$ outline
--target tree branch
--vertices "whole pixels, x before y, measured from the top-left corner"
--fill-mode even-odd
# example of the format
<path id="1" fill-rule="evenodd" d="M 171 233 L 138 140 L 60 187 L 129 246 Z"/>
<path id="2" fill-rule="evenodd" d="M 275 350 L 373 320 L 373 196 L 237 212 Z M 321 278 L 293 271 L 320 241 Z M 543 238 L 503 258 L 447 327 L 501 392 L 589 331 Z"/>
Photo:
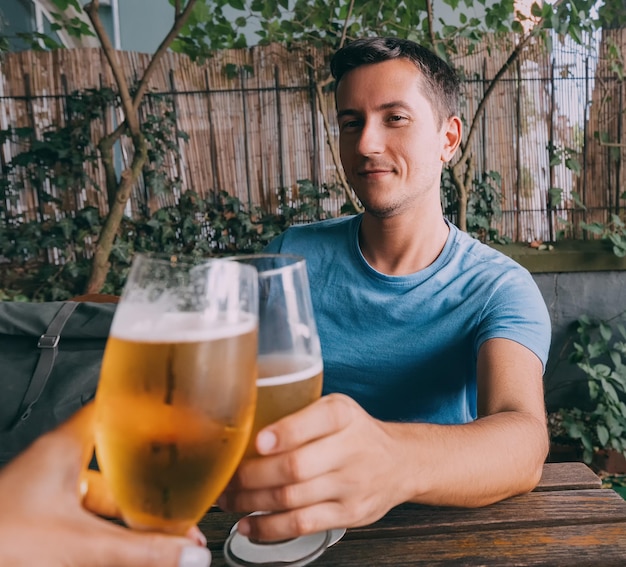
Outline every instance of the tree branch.
<path id="1" fill-rule="evenodd" d="M 133 136 L 140 134 L 140 127 L 138 117 L 133 106 L 133 102 L 125 75 L 118 59 L 114 48 L 99 15 L 99 0 L 93 0 L 84 7 L 103 49 L 106 58 L 110 66 L 120 93 L 121 102 L 126 122 Z"/>
<path id="2" fill-rule="evenodd" d="M 327 141 L 335 167 L 338 173 L 339 179 L 346 195 L 352 204 L 356 211 L 361 211 L 362 207 L 355 199 L 351 189 L 345 177 L 343 169 L 335 146 L 327 117 L 322 106 L 323 95 L 322 91 L 322 87 L 320 83 L 315 83 L 315 87 L 317 96 L 317 103 L 318 109 L 323 119 Z"/>
<path id="3" fill-rule="evenodd" d="M 350 2 L 347 15 L 344 21 L 339 47 L 340 48 L 344 46 L 346 40 L 348 24 L 350 18 L 354 7 L 354 0 L 350 0 Z"/>
<path id="4" fill-rule="evenodd" d="M 116 197 L 118 188 L 118 184 L 113 155 L 113 146 L 120 138 L 126 129 L 126 122 L 122 122 L 113 132 L 103 137 L 98 143 L 98 147 L 105 172 L 105 180 L 109 209 L 111 209 Z"/>
<path id="5" fill-rule="evenodd" d="M 160 60 L 186 23 L 197 1 L 198 0 L 189 0 L 182 12 L 179 12 L 180 6 L 178 1 L 174 22 L 170 30 L 157 49 L 150 61 L 140 81 L 133 102 L 134 109 L 138 108 L 144 95 L 151 77 L 155 70 Z"/>
<path id="6" fill-rule="evenodd" d="M 434 27 L 434 15 L 432 3 L 432 0 L 427 0 L 426 4 L 427 14 L 429 33 L 429 38 L 431 43 L 431 47 L 434 51 L 435 45 L 435 40 L 436 40 L 435 36 Z"/>
<path id="7" fill-rule="evenodd" d="M 461 147 L 461 154 L 458 163 L 465 163 L 469 157 L 471 142 L 479 126 L 479 120 L 483 112 L 490 97 L 494 91 L 501 77 L 508 71 L 511 66 L 519 57 L 530 41 L 535 35 L 534 30 L 538 29 L 544 19 L 539 19 L 532 30 L 523 37 L 509 56 L 504 64 L 497 72 L 491 81 L 480 102 L 474 115 L 467 138 Z M 555 9 L 566 0 L 558 0 L 551 6 Z"/>

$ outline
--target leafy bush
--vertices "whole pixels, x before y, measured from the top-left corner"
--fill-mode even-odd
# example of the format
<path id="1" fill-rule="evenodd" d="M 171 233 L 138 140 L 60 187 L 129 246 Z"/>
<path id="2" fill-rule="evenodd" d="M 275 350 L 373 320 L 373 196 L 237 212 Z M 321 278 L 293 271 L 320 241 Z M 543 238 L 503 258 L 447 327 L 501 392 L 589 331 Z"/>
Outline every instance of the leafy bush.
<path id="1" fill-rule="evenodd" d="M 563 408 L 551 416 L 550 423 L 554 439 L 582 445 L 584 462 L 591 463 L 594 453 L 601 449 L 614 449 L 626 456 L 626 367 L 623 360 L 626 355 L 626 328 L 620 320 L 614 325 L 615 329 L 608 322 L 591 320 L 586 315 L 578 319 L 577 338 L 573 345 L 574 349 L 569 358 L 570 362 L 574 363 L 585 373 L 588 389 L 588 399 L 578 407 Z"/>
<path id="2" fill-rule="evenodd" d="M 276 214 L 256 206 L 248 210 L 239 199 L 221 191 L 203 199 L 192 191 L 185 192 L 176 205 L 157 210 L 150 218 L 124 219 L 120 226 L 110 257 L 111 266 L 102 293 L 120 294 L 133 256 L 136 252 L 155 252 L 207 257 L 259 252 L 271 240 L 293 223 L 327 218 L 331 215 L 321 207 L 322 201 L 338 191 L 335 187 L 315 186 L 308 180 L 299 181 L 296 205 L 288 200 L 286 194 L 279 195 L 280 205 Z M 82 293 L 89 277 L 92 254 L 103 220 L 96 208 L 89 207 L 79 211 L 73 216 L 57 220 L 22 222 L 17 217 L 0 224 L 0 300 L 35 301 L 63 300 Z"/>

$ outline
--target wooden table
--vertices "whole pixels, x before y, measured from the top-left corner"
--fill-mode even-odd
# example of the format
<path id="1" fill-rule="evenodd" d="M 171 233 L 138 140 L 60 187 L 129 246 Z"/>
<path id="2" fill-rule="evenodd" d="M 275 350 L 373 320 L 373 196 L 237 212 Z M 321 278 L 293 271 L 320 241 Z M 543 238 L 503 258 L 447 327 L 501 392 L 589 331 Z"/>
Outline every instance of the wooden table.
<path id="1" fill-rule="evenodd" d="M 626 566 L 626 502 L 613 490 L 601 488 L 601 480 L 583 463 L 554 463 L 545 465 L 541 482 L 534 492 L 478 509 L 440 508 L 406 504 L 393 509 L 379 521 L 367 527 L 349 529 L 343 539 L 329 549 L 312 564 L 316 567 L 453 566 L 512 566 L 543 565 L 552 567 L 563 566 Z M 207 537 L 214 559 L 212 567 L 224 567 L 222 547 L 230 528 L 239 516 L 212 509 L 199 525 Z"/>

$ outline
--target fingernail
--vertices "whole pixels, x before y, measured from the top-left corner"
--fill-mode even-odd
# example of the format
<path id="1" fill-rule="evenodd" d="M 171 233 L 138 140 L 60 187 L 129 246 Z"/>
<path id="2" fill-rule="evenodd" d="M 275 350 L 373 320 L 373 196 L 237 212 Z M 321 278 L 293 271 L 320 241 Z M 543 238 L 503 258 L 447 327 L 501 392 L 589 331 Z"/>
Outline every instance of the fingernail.
<path id="1" fill-rule="evenodd" d="M 244 519 L 241 519 L 237 524 L 237 530 L 240 534 L 244 536 L 248 536 L 250 533 L 250 526 L 248 521 Z"/>
<path id="2" fill-rule="evenodd" d="M 194 541 L 199 545 L 206 548 L 207 543 L 207 539 L 197 526 L 194 526 L 188 530 L 187 536 Z"/>
<path id="3" fill-rule="evenodd" d="M 88 492 L 89 487 L 88 486 L 88 480 L 85 478 L 80 481 L 79 486 L 79 496 L 81 503 L 83 502 Z"/>
<path id="4" fill-rule="evenodd" d="M 209 567 L 211 563 L 211 553 L 206 547 L 188 546 L 183 548 L 180 557 L 178 567 Z"/>
<path id="5" fill-rule="evenodd" d="M 272 450 L 275 446 L 277 442 L 276 435 L 270 431 L 263 431 L 258 434 L 256 442 L 257 448 L 259 452 L 263 454 Z"/>

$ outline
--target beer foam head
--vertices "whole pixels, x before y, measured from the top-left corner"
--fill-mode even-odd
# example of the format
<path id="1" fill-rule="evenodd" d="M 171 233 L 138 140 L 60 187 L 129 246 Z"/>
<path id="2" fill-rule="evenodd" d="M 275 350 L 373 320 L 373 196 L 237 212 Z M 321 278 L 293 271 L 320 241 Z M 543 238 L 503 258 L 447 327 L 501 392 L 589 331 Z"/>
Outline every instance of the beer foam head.
<path id="1" fill-rule="evenodd" d="M 154 342 L 188 342 L 212 340 L 240 335 L 252 331 L 257 325 L 257 318 L 250 313 L 239 312 L 237 318 L 230 317 L 226 320 L 215 319 L 213 312 L 160 312 L 150 304 L 126 304 L 122 301 L 118 306 L 111 327 L 110 336 L 131 341 Z"/>
<path id="2" fill-rule="evenodd" d="M 273 354 L 260 356 L 258 360 L 259 374 L 257 381 L 258 387 L 276 386 L 303 381 L 323 372 L 323 363 L 320 357 L 302 355 L 296 356 L 293 355 Z"/>

